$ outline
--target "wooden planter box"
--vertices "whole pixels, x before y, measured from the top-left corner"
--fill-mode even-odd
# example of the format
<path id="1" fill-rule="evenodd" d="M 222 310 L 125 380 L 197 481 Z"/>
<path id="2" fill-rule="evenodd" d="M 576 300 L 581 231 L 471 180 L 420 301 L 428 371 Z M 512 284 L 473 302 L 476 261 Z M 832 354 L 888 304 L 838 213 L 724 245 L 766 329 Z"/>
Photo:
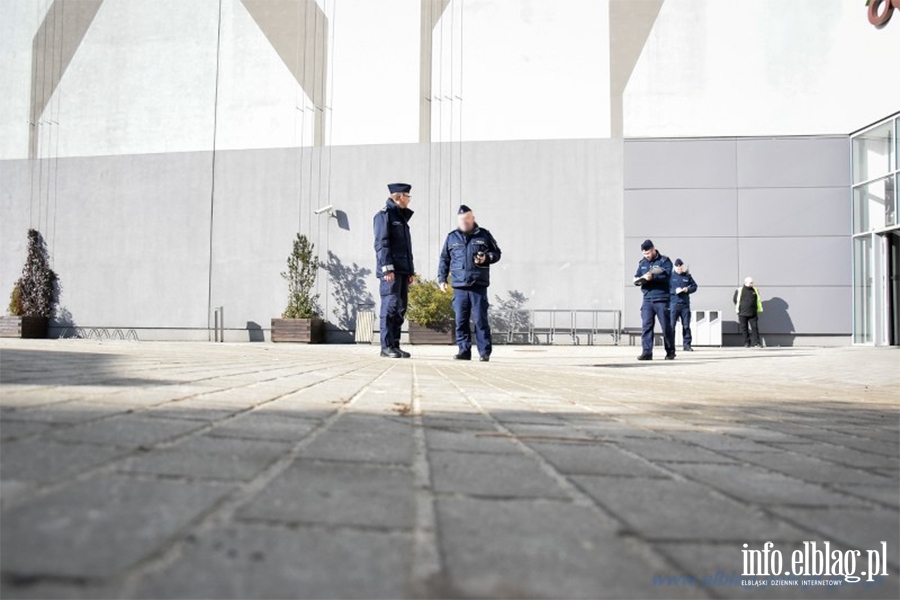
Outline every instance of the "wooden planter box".
<path id="1" fill-rule="evenodd" d="M 442 328 L 424 326 L 410 321 L 409 326 L 409 344 L 416 344 L 447 345 L 455 343 L 455 333 L 452 324 Z"/>
<path id="2" fill-rule="evenodd" d="M 42 339 L 47 337 L 49 326 L 49 318 L 41 317 L 23 317 L 5 316 L 0 318 L 0 337 L 11 338 L 36 339 Z"/>
<path id="3" fill-rule="evenodd" d="M 273 342 L 290 342 L 313 343 L 320 343 L 324 342 L 325 336 L 325 322 L 322 318 L 296 319 L 273 318 L 271 321 L 271 338 Z"/>

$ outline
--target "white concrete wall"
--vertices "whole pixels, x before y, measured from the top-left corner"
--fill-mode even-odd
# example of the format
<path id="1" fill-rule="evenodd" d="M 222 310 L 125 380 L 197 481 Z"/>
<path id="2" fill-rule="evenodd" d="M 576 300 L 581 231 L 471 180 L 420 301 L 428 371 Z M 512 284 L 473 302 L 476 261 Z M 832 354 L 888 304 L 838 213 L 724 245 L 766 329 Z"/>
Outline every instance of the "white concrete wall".
<path id="1" fill-rule="evenodd" d="M 726 1 L 720 0 L 665 0 L 624 94 L 624 133 L 626 137 L 677 137 L 846 134 L 900 109 L 900 79 L 895 75 L 898 46 L 896 21 L 879 31 L 867 22 L 865 1 L 827 0 L 788 2 L 781 0 Z"/>

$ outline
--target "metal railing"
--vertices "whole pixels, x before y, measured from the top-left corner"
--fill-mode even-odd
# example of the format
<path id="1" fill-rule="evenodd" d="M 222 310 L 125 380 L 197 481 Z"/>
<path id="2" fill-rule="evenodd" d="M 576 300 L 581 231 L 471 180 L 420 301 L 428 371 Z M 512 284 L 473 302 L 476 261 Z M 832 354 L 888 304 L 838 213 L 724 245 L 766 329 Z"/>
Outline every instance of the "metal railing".
<path id="1" fill-rule="evenodd" d="M 488 310 L 494 340 L 498 343 L 515 344 L 549 344 L 559 343 L 563 339 L 574 345 L 598 345 L 606 335 L 615 346 L 620 344 L 622 333 L 622 312 L 618 310 L 594 309 L 493 309 Z"/>

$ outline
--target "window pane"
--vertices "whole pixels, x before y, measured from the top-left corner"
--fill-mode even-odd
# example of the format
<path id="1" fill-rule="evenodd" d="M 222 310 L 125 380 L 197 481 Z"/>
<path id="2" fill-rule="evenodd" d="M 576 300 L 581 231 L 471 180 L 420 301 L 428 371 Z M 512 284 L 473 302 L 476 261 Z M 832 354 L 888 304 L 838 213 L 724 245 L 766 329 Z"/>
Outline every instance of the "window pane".
<path id="1" fill-rule="evenodd" d="M 893 175 L 867 184 L 854 189 L 854 208 L 853 212 L 854 234 L 873 230 L 877 230 L 896 223 L 897 193 L 896 180 Z"/>
<path id="2" fill-rule="evenodd" d="M 852 144 L 853 160 L 853 179 L 854 183 L 885 175 L 893 171 L 894 167 L 894 160 L 893 156 L 895 147 L 894 136 L 894 123 L 889 121 L 853 138 Z"/>
<path id="3" fill-rule="evenodd" d="M 854 303 L 854 343 L 871 343 L 873 339 L 873 319 L 874 303 L 872 274 L 873 270 L 872 235 L 867 235 L 854 239 L 853 245 L 854 263 L 854 279 L 853 283 Z"/>

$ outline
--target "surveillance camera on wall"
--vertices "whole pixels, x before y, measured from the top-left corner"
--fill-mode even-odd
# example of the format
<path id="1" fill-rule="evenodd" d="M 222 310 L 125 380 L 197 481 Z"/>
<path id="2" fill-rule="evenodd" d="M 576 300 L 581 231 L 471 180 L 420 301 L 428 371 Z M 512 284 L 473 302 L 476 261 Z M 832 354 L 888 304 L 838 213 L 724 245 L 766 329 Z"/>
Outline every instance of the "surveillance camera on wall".
<path id="1" fill-rule="evenodd" d="M 333 205 L 330 204 L 328 205 L 317 209 L 313 212 L 317 215 L 325 214 L 332 215 L 334 214 Z"/>

